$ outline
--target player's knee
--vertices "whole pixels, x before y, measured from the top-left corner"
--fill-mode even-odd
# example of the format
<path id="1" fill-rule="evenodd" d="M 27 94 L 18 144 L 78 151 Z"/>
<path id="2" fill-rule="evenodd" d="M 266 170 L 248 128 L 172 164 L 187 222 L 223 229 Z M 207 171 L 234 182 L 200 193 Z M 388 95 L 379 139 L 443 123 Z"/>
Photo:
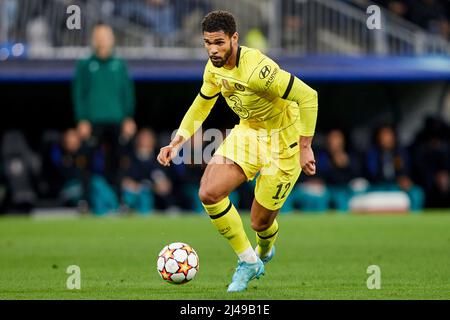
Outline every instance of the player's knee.
<path id="1" fill-rule="evenodd" d="M 259 220 L 252 220 L 251 222 L 251 226 L 253 230 L 257 232 L 261 232 L 267 230 L 271 225 L 269 221 Z"/>
<path id="2" fill-rule="evenodd" d="M 221 201 L 226 195 L 224 195 L 210 188 L 204 187 L 200 187 L 199 194 L 200 201 L 204 204 L 208 205 L 215 204 Z"/>

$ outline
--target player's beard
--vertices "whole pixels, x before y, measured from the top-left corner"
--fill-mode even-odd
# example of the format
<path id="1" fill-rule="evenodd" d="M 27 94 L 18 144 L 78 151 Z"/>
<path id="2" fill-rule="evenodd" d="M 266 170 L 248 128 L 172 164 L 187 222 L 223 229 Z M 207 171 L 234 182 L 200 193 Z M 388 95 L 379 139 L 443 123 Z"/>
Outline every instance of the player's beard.
<path id="1" fill-rule="evenodd" d="M 230 57 L 231 56 L 233 47 L 232 48 L 232 44 L 230 41 L 230 46 L 229 50 L 225 53 L 224 58 L 219 61 L 214 61 L 214 60 L 210 58 L 210 59 L 212 63 L 215 67 L 220 68 L 224 66 L 228 61 L 228 60 Z"/>

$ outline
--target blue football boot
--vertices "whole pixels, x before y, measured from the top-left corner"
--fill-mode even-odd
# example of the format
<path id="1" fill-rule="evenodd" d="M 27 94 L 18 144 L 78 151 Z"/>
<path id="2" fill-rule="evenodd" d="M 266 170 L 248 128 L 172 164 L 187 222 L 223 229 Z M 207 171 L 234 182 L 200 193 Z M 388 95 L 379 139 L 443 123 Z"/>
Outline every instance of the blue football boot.
<path id="1" fill-rule="evenodd" d="M 245 291 L 247 287 L 249 282 L 254 279 L 258 279 L 262 275 L 263 275 L 265 271 L 264 264 L 261 259 L 258 258 L 258 261 L 255 263 L 250 263 L 239 261 L 235 272 L 232 278 L 232 283 L 228 287 L 228 292 L 240 292 Z"/>

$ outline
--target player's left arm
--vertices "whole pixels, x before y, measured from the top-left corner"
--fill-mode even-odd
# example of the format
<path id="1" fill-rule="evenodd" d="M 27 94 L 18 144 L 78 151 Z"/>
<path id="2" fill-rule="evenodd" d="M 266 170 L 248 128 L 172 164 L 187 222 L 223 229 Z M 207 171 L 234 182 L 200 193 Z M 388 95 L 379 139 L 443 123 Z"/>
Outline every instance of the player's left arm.
<path id="1" fill-rule="evenodd" d="M 274 61 L 269 58 L 265 58 L 257 67 L 250 80 L 254 88 L 261 92 L 266 92 L 272 96 L 280 97 L 284 99 L 296 102 L 299 108 L 300 115 L 299 119 L 300 123 L 300 135 L 299 139 L 300 155 L 300 163 L 303 171 L 308 175 L 314 175 L 316 171 L 314 154 L 311 146 L 315 131 L 318 109 L 318 92 L 312 88 L 295 76 L 279 67 Z"/>
<path id="2" fill-rule="evenodd" d="M 281 69 L 279 78 L 281 83 L 277 92 L 283 89 L 283 86 L 289 77 L 289 81 L 282 96 L 280 95 L 284 99 L 296 102 L 299 107 L 300 117 L 299 116 L 300 126 L 300 135 L 299 139 L 300 157 L 300 164 L 303 171 L 308 175 L 314 175 L 316 172 L 315 158 L 312 148 L 312 142 L 315 131 L 318 109 L 318 96 L 317 91 L 308 86 L 308 85 L 293 75 Z"/>

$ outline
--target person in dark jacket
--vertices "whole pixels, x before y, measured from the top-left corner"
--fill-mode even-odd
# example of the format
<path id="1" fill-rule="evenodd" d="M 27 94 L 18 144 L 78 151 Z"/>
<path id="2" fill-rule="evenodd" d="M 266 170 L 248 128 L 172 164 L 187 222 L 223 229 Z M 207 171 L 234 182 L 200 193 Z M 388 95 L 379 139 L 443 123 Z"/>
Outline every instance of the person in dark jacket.
<path id="1" fill-rule="evenodd" d="M 101 155 L 87 144 L 83 143 L 76 130 L 71 128 L 64 132 L 61 143 L 51 146 L 51 161 L 59 177 L 58 182 L 60 190 L 60 198 L 64 205 L 78 208 L 84 211 L 90 208 L 94 214 L 99 215 L 117 211 L 119 206 L 117 197 L 113 190 L 106 180 L 100 175 L 102 162 Z"/>
<path id="2" fill-rule="evenodd" d="M 370 149 L 366 155 L 366 164 L 367 176 L 372 185 L 370 189 L 374 191 L 397 191 L 402 190 L 407 193 L 410 200 L 410 209 L 413 211 L 419 211 L 423 208 L 424 202 L 424 193 L 422 188 L 412 182 L 410 168 L 411 168 L 410 157 L 406 150 L 397 143 L 396 136 L 394 128 L 388 125 L 383 125 L 376 130 L 375 139 L 375 145 Z"/>
<path id="3" fill-rule="evenodd" d="M 124 176 L 122 180 L 122 197 L 125 205 L 141 214 L 148 214 L 154 210 L 157 204 L 164 209 L 169 207 L 175 202 L 171 195 L 172 185 L 166 174 L 157 164 L 154 152 L 156 143 L 156 139 L 154 133 L 149 129 L 145 128 L 138 131 L 133 150 L 121 149 L 126 153 L 121 156 L 122 160 L 122 168 Z"/>
<path id="4" fill-rule="evenodd" d="M 345 134 L 340 129 L 333 129 L 328 133 L 327 138 L 326 150 L 319 151 L 317 158 L 319 176 L 324 180 L 330 192 L 330 198 L 331 206 L 341 212 L 347 212 L 349 209 L 349 202 L 352 196 L 360 191 L 365 190 L 359 190 L 355 187 L 357 179 L 361 179 L 361 167 L 358 155 L 351 151 L 346 144 Z"/>

